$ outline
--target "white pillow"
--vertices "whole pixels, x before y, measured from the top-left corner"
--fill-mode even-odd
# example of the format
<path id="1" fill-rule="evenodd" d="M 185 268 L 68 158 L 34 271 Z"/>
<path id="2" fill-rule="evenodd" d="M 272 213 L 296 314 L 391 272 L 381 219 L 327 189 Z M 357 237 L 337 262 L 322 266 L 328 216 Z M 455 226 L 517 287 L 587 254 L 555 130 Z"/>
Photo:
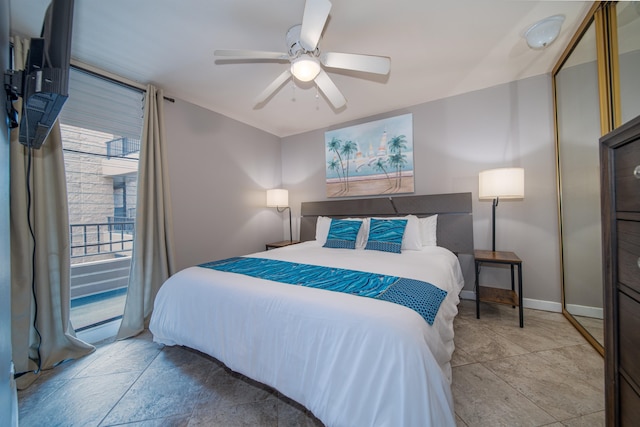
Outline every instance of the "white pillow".
<path id="1" fill-rule="evenodd" d="M 357 236 L 356 241 L 356 249 L 363 249 L 366 245 L 368 239 L 369 227 L 370 223 L 369 218 L 346 218 L 350 220 L 362 221 L 362 224 Z"/>
<path id="2" fill-rule="evenodd" d="M 407 219 L 407 224 L 403 236 L 401 250 L 421 250 L 423 245 L 421 236 L 419 218 L 413 214 L 401 217 L 374 217 L 377 219 L 389 220 L 400 219 Z M 365 244 L 368 237 L 369 228 L 367 223 L 367 235 L 365 239 Z"/>
<path id="3" fill-rule="evenodd" d="M 316 226 L 316 241 L 322 246 L 325 244 L 330 228 L 332 218 L 322 216 L 318 216 Z M 369 218 L 346 218 L 344 220 L 361 221 L 362 223 L 356 239 L 356 249 L 363 249 L 366 245 L 368 237 L 369 223 Z"/>
<path id="4" fill-rule="evenodd" d="M 329 231 L 331 222 L 331 218 L 322 216 L 318 216 L 316 226 L 316 233 L 315 238 L 318 243 L 322 246 L 326 243 L 326 241 Z"/>
<path id="5" fill-rule="evenodd" d="M 422 246 L 437 246 L 437 214 L 427 217 L 419 218 L 420 233 L 421 237 Z"/>

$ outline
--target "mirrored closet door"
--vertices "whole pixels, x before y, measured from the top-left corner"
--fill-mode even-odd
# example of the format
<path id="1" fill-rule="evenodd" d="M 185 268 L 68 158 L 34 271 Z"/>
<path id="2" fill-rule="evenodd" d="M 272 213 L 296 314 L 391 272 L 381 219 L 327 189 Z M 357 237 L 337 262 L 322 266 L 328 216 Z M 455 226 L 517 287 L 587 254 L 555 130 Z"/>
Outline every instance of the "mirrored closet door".
<path id="1" fill-rule="evenodd" d="M 619 79 L 619 86 L 620 102 L 616 109 L 616 127 L 640 115 L 640 1 L 632 1 L 630 2 L 620 2 L 615 5 L 615 27 L 617 31 L 614 35 L 617 41 L 617 66 L 618 70 L 617 75 Z"/>
<path id="2" fill-rule="evenodd" d="M 604 354 L 602 252 L 600 191 L 599 138 L 624 123 L 640 114 L 640 2 L 596 2 L 593 6 L 553 71 L 556 123 L 556 145 L 563 303 L 563 313 L 600 353 Z"/>
<path id="3" fill-rule="evenodd" d="M 596 38 L 596 22 L 592 17 L 554 78 L 556 102 L 559 210 L 564 302 L 564 309 L 598 344 L 603 345 L 603 282 L 602 278 L 599 149 L 598 140 L 602 134 L 601 127 L 601 114 L 598 79 L 598 56 Z"/>

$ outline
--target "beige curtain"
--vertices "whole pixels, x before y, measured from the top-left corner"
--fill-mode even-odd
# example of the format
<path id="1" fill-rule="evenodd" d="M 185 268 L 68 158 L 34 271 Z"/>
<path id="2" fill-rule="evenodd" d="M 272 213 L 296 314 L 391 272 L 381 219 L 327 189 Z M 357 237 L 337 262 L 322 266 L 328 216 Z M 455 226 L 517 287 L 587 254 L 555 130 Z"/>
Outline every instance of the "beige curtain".
<path id="1" fill-rule="evenodd" d="M 164 125 L 163 92 L 148 84 L 146 97 L 141 151 L 139 163 L 135 231 L 131 270 L 127 296 L 123 318 L 117 338 L 121 339 L 134 336 L 143 331 L 148 324 L 156 294 L 161 285 L 174 271 L 171 209 Z"/>
<path id="2" fill-rule="evenodd" d="M 51 368 L 63 360 L 77 358 L 92 352 L 94 347 L 76 338 L 70 322 L 70 249 L 66 180 L 59 124 L 57 122 L 40 150 L 31 149 L 30 184 L 31 202 L 31 230 L 27 219 L 29 198 L 27 183 L 27 170 L 29 166 L 29 149 L 19 143 L 19 128 L 11 130 L 10 164 L 11 168 L 10 206 L 11 238 L 11 275 L 12 337 L 13 359 L 17 373 L 32 372 L 19 378 L 17 387 L 24 388 L 36 378 L 39 358 L 41 369 Z M 14 48 L 16 67 L 23 68 L 28 48 L 28 41 L 14 37 Z M 35 236 L 35 263 L 31 264 L 34 246 L 31 231 Z M 14 105 L 19 112 L 22 104 L 20 99 Z M 33 326 L 35 314 L 37 331 Z M 31 282 L 35 271 L 35 285 Z M 35 300 L 33 295 L 35 286 Z"/>

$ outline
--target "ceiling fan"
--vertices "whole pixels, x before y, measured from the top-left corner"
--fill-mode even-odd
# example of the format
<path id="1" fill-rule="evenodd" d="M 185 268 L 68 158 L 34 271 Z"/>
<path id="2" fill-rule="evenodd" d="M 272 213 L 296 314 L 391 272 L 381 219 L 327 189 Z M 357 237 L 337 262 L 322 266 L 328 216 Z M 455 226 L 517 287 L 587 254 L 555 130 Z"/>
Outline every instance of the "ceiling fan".
<path id="1" fill-rule="evenodd" d="M 220 57 L 230 57 L 246 59 L 284 61 L 290 61 L 290 67 L 276 78 L 255 100 L 256 105 L 263 103 L 287 81 L 292 77 L 303 82 L 308 82 L 313 80 L 317 87 L 326 97 L 336 110 L 346 105 L 346 99 L 322 67 L 348 70 L 385 75 L 390 71 L 390 57 L 333 52 L 320 52 L 318 44 L 332 5 L 329 0 L 307 0 L 305 7 L 301 24 L 291 27 L 286 34 L 286 45 L 288 49 L 287 53 L 277 52 L 246 50 L 215 50 L 214 55 Z"/>

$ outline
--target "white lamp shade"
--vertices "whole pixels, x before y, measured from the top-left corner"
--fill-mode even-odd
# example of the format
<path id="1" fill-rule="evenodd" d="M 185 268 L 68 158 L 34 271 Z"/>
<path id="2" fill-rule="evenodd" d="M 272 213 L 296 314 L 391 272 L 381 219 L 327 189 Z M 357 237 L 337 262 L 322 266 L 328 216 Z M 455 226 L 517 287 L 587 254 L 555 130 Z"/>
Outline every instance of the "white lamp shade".
<path id="1" fill-rule="evenodd" d="M 319 73 L 321 69 L 320 65 L 317 58 L 306 55 L 303 55 L 293 61 L 291 65 L 291 73 L 299 80 L 303 82 L 307 82 L 313 80 Z"/>
<path id="2" fill-rule="evenodd" d="M 498 169 L 493 169 L 480 172 L 479 177 L 479 199 L 520 199 L 524 198 L 524 168 L 500 168 Z"/>
<path id="3" fill-rule="evenodd" d="M 288 207 L 288 190 L 284 189 L 271 189 L 267 191 L 267 204 L 266 202 L 267 207 Z"/>

